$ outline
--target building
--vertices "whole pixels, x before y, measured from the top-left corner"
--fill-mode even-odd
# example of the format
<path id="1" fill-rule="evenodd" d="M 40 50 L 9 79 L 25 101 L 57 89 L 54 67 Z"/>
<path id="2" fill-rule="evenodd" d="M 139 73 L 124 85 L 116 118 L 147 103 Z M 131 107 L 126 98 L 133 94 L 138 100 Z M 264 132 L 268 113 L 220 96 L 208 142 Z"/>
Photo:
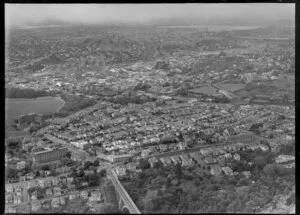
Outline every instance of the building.
<path id="1" fill-rule="evenodd" d="M 117 166 L 115 169 L 115 171 L 118 176 L 122 176 L 126 175 L 126 168 L 124 167 Z"/>
<path id="2" fill-rule="evenodd" d="M 59 202 L 60 204 L 59 198 L 53 198 L 51 202 L 51 207 L 54 208 L 58 208 L 60 206 Z"/>
<path id="3" fill-rule="evenodd" d="M 287 164 L 295 162 L 295 156 L 289 155 L 278 155 L 280 156 L 276 157 L 276 163 L 279 164 Z"/>
<path id="4" fill-rule="evenodd" d="M 214 158 L 212 157 L 208 157 L 204 159 L 204 161 L 207 165 L 216 164 L 219 162 Z"/>
<path id="5" fill-rule="evenodd" d="M 49 149 L 45 149 L 42 151 L 37 152 L 33 153 L 33 164 L 36 165 L 37 165 L 49 162 L 57 161 L 63 157 L 65 156 L 68 151 L 67 147 L 56 147 L 58 148 Z"/>
<path id="6" fill-rule="evenodd" d="M 233 170 L 229 167 L 222 167 L 222 171 L 223 171 L 225 175 L 233 175 Z"/>
<path id="7" fill-rule="evenodd" d="M 148 157 L 150 155 L 151 151 L 152 150 L 147 149 L 146 150 L 142 150 L 141 155 L 143 158 Z"/>
<path id="8" fill-rule="evenodd" d="M 96 190 L 91 192 L 91 196 L 89 197 L 89 201 L 101 201 L 102 200 L 102 196 L 100 191 Z"/>
<path id="9" fill-rule="evenodd" d="M 120 162 L 123 161 L 132 157 L 132 155 L 128 154 L 124 154 L 120 155 L 110 155 L 106 156 L 108 161 L 112 162 L 112 163 L 116 162 Z"/>
<path id="10" fill-rule="evenodd" d="M 18 162 L 16 166 L 18 170 L 19 169 L 24 169 L 26 165 L 26 162 L 25 161 L 21 161 L 19 162 Z"/>
<path id="11" fill-rule="evenodd" d="M 80 197 L 83 199 L 88 199 L 88 192 L 84 190 L 80 192 Z"/>
<path id="12" fill-rule="evenodd" d="M 160 162 L 154 157 L 152 157 L 148 159 L 148 161 L 153 169 L 153 166 L 154 168 L 155 163 Z"/>
<path id="13" fill-rule="evenodd" d="M 230 143 L 252 143 L 256 141 L 258 139 L 256 139 L 254 134 L 248 133 L 243 133 L 245 134 L 236 135 L 228 137 L 227 138 L 227 142 Z"/>
<path id="14" fill-rule="evenodd" d="M 41 202 L 38 200 L 34 200 L 36 201 L 32 201 L 31 204 L 31 210 L 34 212 L 38 211 L 39 209 L 40 211 L 41 206 Z"/>
<path id="15" fill-rule="evenodd" d="M 216 175 L 217 176 L 221 174 L 222 173 L 222 169 L 221 169 L 220 165 L 211 165 L 210 173 L 213 175 Z"/>
<path id="16" fill-rule="evenodd" d="M 233 156 L 235 160 L 239 161 L 240 159 L 240 155 L 236 153 L 233 155 Z"/>
<path id="17" fill-rule="evenodd" d="M 249 171 L 243 171 L 242 174 L 247 178 L 249 178 L 251 176 L 251 172 Z"/>

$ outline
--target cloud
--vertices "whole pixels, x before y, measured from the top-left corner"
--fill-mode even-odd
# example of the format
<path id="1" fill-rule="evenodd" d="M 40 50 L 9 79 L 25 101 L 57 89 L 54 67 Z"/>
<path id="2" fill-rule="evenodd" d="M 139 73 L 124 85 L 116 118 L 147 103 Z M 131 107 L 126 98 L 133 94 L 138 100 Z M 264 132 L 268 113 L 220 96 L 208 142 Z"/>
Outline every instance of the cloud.
<path id="1" fill-rule="evenodd" d="M 222 17 L 226 18 L 231 17 L 238 17 L 240 16 L 252 18 L 260 18 L 277 19 L 294 18 L 295 14 L 294 4 L 238 4 L 7 4 L 5 6 L 5 21 L 6 25 L 15 24 L 23 24 L 27 22 L 35 22 L 50 19 L 60 20 L 69 22 L 90 23 L 101 23 L 118 21 L 119 22 L 147 22 L 152 20 L 176 17 L 191 18 L 203 18 Z"/>

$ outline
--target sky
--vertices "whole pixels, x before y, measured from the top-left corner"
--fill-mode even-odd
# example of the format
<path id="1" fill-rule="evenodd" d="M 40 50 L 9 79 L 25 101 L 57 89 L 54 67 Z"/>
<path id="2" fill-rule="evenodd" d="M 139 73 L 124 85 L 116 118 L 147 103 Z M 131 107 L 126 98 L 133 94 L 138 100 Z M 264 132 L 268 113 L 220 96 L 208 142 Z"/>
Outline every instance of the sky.
<path id="1" fill-rule="evenodd" d="M 250 4 L 252 3 L 238 4 L 165 4 L 11 4 L 7 3 L 5 6 L 5 25 L 22 25 L 30 22 L 41 21 L 47 19 L 56 19 L 68 22 L 85 23 L 125 22 L 138 23 L 145 23 L 157 19 L 164 19 L 176 17 L 193 18 L 193 17 L 202 18 L 216 18 L 214 17 L 228 18 L 245 16 L 251 18 L 290 19 L 295 17 L 295 10 L 294 4 L 264 3 Z"/>

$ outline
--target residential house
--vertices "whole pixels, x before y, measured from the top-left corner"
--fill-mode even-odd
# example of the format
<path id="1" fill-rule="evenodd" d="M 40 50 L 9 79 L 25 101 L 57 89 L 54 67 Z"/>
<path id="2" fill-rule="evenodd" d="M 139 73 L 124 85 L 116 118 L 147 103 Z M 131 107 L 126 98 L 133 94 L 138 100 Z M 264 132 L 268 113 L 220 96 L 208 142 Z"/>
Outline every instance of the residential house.
<path id="1" fill-rule="evenodd" d="M 17 208 L 15 207 L 5 207 L 5 213 L 12 214 L 16 214 L 17 212 Z"/>
<path id="2" fill-rule="evenodd" d="M 118 176 L 122 176 L 126 175 L 126 168 L 122 166 L 121 168 L 121 166 L 117 166 L 115 169 L 115 171 Z"/>
<path id="3" fill-rule="evenodd" d="M 129 163 L 126 165 L 127 169 L 131 171 L 135 171 L 136 169 L 137 164 L 136 166 L 136 164 L 131 162 L 132 163 Z"/>
<path id="4" fill-rule="evenodd" d="M 186 149 L 187 147 L 187 143 L 185 142 L 180 142 L 178 145 L 179 149 L 182 150 Z"/>
<path id="5" fill-rule="evenodd" d="M 53 186 L 57 186 L 59 182 L 57 177 L 53 177 L 55 178 L 52 178 L 52 182 Z"/>
<path id="6" fill-rule="evenodd" d="M 264 152 L 269 150 L 269 147 L 265 145 L 261 144 L 260 143 L 259 147 L 263 152 L 264 150 Z"/>
<path id="7" fill-rule="evenodd" d="M 41 209 L 41 202 L 39 200 L 35 200 L 31 202 L 31 210 L 34 212 L 36 212 Z"/>
<path id="8" fill-rule="evenodd" d="M 233 175 L 233 171 L 230 167 L 226 166 L 227 167 L 222 167 L 222 171 L 224 172 L 224 174 L 231 176 L 229 175 Z"/>
<path id="9" fill-rule="evenodd" d="M 163 164 L 165 166 L 169 165 L 170 163 L 171 165 L 171 159 L 168 157 L 164 157 L 160 158 L 160 160 Z"/>
<path id="10" fill-rule="evenodd" d="M 243 171 L 242 174 L 247 178 L 251 177 L 251 172 L 249 171 Z"/>
<path id="11" fill-rule="evenodd" d="M 13 193 L 5 193 L 5 203 L 8 204 L 12 203 L 13 201 Z"/>
<path id="12" fill-rule="evenodd" d="M 31 181 L 27 181 L 27 189 L 34 187 L 37 187 L 38 185 L 38 181 L 36 180 L 29 180 Z"/>
<path id="13" fill-rule="evenodd" d="M 14 197 L 14 204 L 21 204 L 22 200 L 20 195 L 15 194 Z"/>
<path id="14" fill-rule="evenodd" d="M 180 163 L 181 163 L 179 156 L 173 156 L 171 157 L 170 157 L 172 162 L 175 164 Z"/>
<path id="15" fill-rule="evenodd" d="M 240 159 L 240 155 L 236 153 L 233 155 L 233 156 L 235 160 L 239 161 Z"/>
<path id="16" fill-rule="evenodd" d="M 142 150 L 141 155 L 143 158 L 148 157 L 150 155 L 151 151 L 152 150 L 147 149 L 146 150 Z"/>
<path id="17" fill-rule="evenodd" d="M 54 195 L 58 196 L 61 195 L 61 188 L 59 187 L 53 187 L 53 191 Z"/>
<path id="18" fill-rule="evenodd" d="M 295 162 L 295 156 L 289 155 L 279 155 L 275 160 L 277 164 L 286 164 Z"/>
<path id="19" fill-rule="evenodd" d="M 60 206 L 60 202 L 59 198 L 53 198 L 51 202 L 51 207 L 54 208 L 58 208 Z"/>
<path id="20" fill-rule="evenodd" d="M 65 205 L 65 197 L 59 197 L 60 203 L 61 206 Z"/>
<path id="21" fill-rule="evenodd" d="M 209 149 L 200 149 L 200 152 L 202 156 L 207 156 L 212 154 L 212 151 Z"/>
<path id="22" fill-rule="evenodd" d="M 227 153 L 223 155 L 225 156 L 224 157 L 227 159 L 233 158 L 232 157 L 231 153 Z"/>
<path id="23" fill-rule="evenodd" d="M 164 152 L 167 151 L 168 148 L 167 145 L 162 144 L 158 145 L 158 146 L 160 150 L 160 151 Z"/>
<path id="24" fill-rule="evenodd" d="M 77 192 L 79 191 L 74 191 L 69 194 L 69 199 L 72 200 L 77 198 L 79 193 Z"/>
<path id="25" fill-rule="evenodd" d="M 65 184 L 66 182 L 67 184 L 67 177 L 66 176 L 62 176 L 58 178 L 60 179 L 59 180 L 60 182 Z"/>
<path id="26" fill-rule="evenodd" d="M 68 189 L 75 189 L 76 185 L 75 187 L 75 184 L 67 184 Z M 83 182 L 82 185 L 84 186 L 88 186 L 87 185 L 87 182 Z M 85 184 L 86 184 L 86 185 L 85 185 Z"/>
<path id="27" fill-rule="evenodd" d="M 46 196 L 52 196 L 53 195 L 52 188 L 48 188 L 47 190 L 46 188 Z"/>
<path id="28" fill-rule="evenodd" d="M 37 191 L 36 190 L 32 192 L 31 195 L 31 200 L 36 200 L 37 198 Z"/>
<path id="29" fill-rule="evenodd" d="M 148 161 L 153 169 L 153 166 L 154 168 L 155 163 L 159 162 L 158 161 L 155 157 L 152 157 L 148 159 Z"/>
<path id="30" fill-rule="evenodd" d="M 215 158 L 211 157 L 208 157 L 204 159 L 204 161 L 206 165 L 217 164 L 218 162 Z"/>
<path id="31" fill-rule="evenodd" d="M 45 186 L 44 179 L 38 179 L 38 185 L 42 188 L 46 187 Z"/>
<path id="32" fill-rule="evenodd" d="M 189 159 L 188 155 L 184 154 L 182 155 L 180 155 L 180 157 L 182 161 L 182 166 L 187 166 L 191 165 L 192 161 Z"/>
<path id="33" fill-rule="evenodd" d="M 69 184 L 73 182 L 74 178 L 72 177 L 67 177 L 67 183 Z"/>
<path id="34" fill-rule="evenodd" d="M 23 182 L 26 181 L 26 176 L 21 176 L 20 175 L 19 180 Z"/>
<path id="35" fill-rule="evenodd" d="M 88 192 L 84 190 L 80 192 L 80 197 L 83 199 L 88 199 Z"/>
<path id="36" fill-rule="evenodd" d="M 51 187 L 52 185 L 52 179 L 48 178 L 46 179 L 44 179 L 44 183 L 45 187 Z"/>
<path id="37" fill-rule="evenodd" d="M 27 173 L 26 175 L 26 179 L 29 180 L 33 180 L 35 176 L 34 173 Z"/>
<path id="38" fill-rule="evenodd" d="M 90 197 L 89 196 L 89 201 L 101 201 L 102 200 L 102 196 L 100 191 L 98 190 L 94 190 L 96 191 L 92 191 Z"/>
<path id="39" fill-rule="evenodd" d="M 211 166 L 210 173 L 213 175 L 217 175 L 215 176 L 221 175 L 222 171 L 222 167 L 221 169 L 220 165 L 211 165 L 210 168 Z"/>
<path id="40" fill-rule="evenodd" d="M 5 184 L 5 191 L 9 193 L 9 192 L 13 192 L 14 189 L 12 185 L 10 184 Z"/>

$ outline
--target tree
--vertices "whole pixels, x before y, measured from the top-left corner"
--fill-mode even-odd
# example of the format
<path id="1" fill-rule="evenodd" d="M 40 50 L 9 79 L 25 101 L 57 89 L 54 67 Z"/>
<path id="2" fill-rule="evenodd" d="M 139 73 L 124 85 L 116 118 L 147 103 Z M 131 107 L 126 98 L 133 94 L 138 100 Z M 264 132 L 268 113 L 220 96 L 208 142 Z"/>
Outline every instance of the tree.
<path id="1" fill-rule="evenodd" d="M 46 164 L 47 165 L 44 165 L 40 168 L 44 171 L 49 171 L 50 170 L 50 166 Z"/>
<path id="2" fill-rule="evenodd" d="M 65 156 L 70 159 L 71 157 L 71 153 L 72 152 L 68 151 Z"/>
<path id="3" fill-rule="evenodd" d="M 95 167 L 99 166 L 99 160 L 95 160 L 93 163 L 93 164 Z"/>
<path id="4" fill-rule="evenodd" d="M 139 169 L 146 170 L 144 169 L 149 169 L 151 166 L 149 162 L 147 162 L 149 161 L 145 159 L 141 159 L 139 162 L 138 166 L 136 167 Z"/>
<path id="5" fill-rule="evenodd" d="M 27 191 L 27 192 L 29 195 L 29 196 L 33 195 L 31 194 L 37 189 L 34 187 L 30 187 Z"/>
<path id="6" fill-rule="evenodd" d="M 100 184 L 100 178 L 98 174 L 91 174 L 93 175 L 89 175 L 88 180 L 89 187 L 90 186 L 96 186 Z"/>
<path id="7" fill-rule="evenodd" d="M 99 174 L 100 174 L 101 177 L 105 177 L 106 175 L 106 170 L 104 169 L 102 169 Z"/>
<path id="8" fill-rule="evenodd" d="M 258 157 L 255 157 L 254 161 L 256 165 L 259 169 L 262 169 L 267 163 L 267 161 L 265 157 L 261 156 L 256 156 Z"/>
<path id="9" fill-rule="evenodd" d="M 175 166 L 175 173 L 178 179 L 179 177 L 179 180 L 182 176 L 182 171 L 181 166 L 178 162 Z"/>
<path id="10" fill-rule="evenodd" d="M 101 213 L 106 214 L 113 214 L 120 213 L 120 212 L 117 207 L 110 203 L 106 204 L 101 208 L 101 210 L 102 208 Z"/>
<path id="11" fill-rule="evenodd" d="M 89 167 L 93 165 L 93 163 L 89 161 L 86 161 L 84 164 L 84 169 L 89 169 Z"/>
<path id="12" fill-rule="evenodd" d="M 18 172 L 17 170 L 10 168 L 8 168 L 7 171 L 7 177 L 9 178 L 11 178 L 15 177 Z"/>
<path id="13" fill-rule="evenodd" d="M 168 177 L 166 180 L 165 185 L 167 189 L 171 186 L 171 179 Z"/>

